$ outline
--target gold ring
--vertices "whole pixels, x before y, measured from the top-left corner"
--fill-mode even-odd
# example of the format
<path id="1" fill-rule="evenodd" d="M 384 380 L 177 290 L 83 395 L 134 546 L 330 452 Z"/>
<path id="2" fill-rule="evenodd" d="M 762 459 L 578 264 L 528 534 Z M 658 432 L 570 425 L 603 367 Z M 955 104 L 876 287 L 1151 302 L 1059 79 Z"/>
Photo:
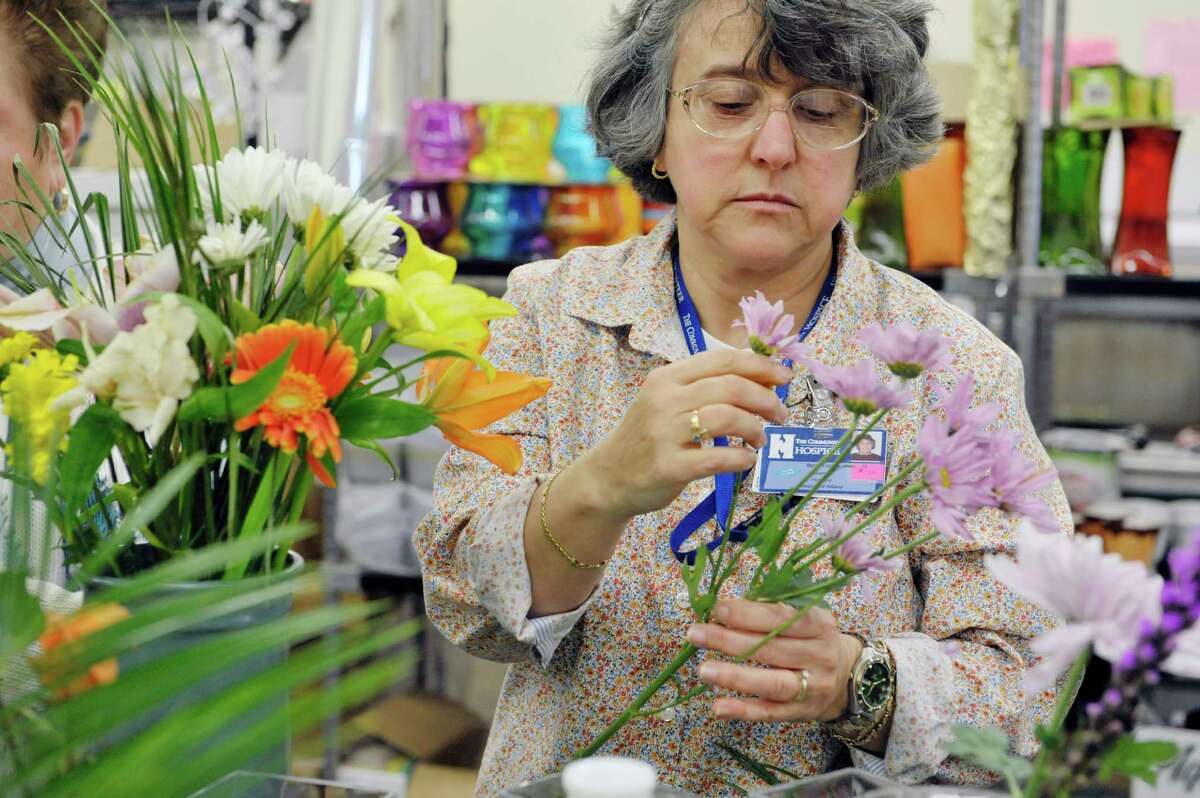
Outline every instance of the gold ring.
<path id="1" fill-rule="evenodd" d="M 800 680 L 800 686 L 798 691 L 794 698 L 792 699 L 793 703 L 803 703 L 808 696 L 809 690 L 809 680 L 810 674 L 807 669 L 802 669 L 796 673 Z"/>
<path id="2" fill-rule="evenodd" d="M 700 445 L 706 440 L 709 433 L 707 429 L 701 426 L 699 412 L 699 408 L 692 411 L 690 418 L 691 443 L 695 445 Z"/>

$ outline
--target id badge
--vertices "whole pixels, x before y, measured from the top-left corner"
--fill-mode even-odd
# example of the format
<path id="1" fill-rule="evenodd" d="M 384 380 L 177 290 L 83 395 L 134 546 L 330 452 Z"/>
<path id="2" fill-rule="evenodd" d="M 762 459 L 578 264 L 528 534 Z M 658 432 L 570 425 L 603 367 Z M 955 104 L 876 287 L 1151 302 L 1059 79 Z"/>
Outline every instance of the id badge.
<path id="1" fill-rule="evenodd" d="M 759 451 L 753 485 L 757 493 L 782 494 L 806 478 L 821 459 L 833 448 L 846 432 L 844 428 L 797 427 L 768 425 L 764 429 L 768 443 Z M 872 496 L 886 481 L 887 455 L 887 430 L 877 429 L 868 432 L 817 493 L 815 497 L 848 500 L 861 500 Z M 805 485 L 815 484 L 815 476 L 806 480 Z M 828 462 L 821 467 L 822 474 L 827 468 Z"/>

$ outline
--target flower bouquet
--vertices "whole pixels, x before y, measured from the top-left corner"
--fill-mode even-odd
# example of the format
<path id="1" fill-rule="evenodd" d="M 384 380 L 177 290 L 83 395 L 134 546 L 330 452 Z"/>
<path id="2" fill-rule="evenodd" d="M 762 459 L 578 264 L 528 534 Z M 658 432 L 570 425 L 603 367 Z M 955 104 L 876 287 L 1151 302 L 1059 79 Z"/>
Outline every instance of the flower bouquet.
<path id="1" fill-rule="evenodd" d="M 728 594 L 732 575 L 748 568 L 753 572 L 742 594 L 746 599 L 790 605 L 795 612 L 732 661 L 744 663 L 803 616 L 864 572 L 898 568 L 910 551 L 942 535 L 973 539 L 966 520 L 982 508 L 995 508 L 1027 517 L 1046 534 L 1060 531 L 1056 517 L 1041 493 L 1055 481 L 1053 469 L 1041 469 L 1018 451 L 1016 433 L 994 427 L 1001 407 L 976 400 L 972 374 L 950 374 L 949 388 L 942 382 L 952 366 L 949 340 L 936 331 L 920 331 L 908 325 L 871 325 L 860 331 L 856 341 L 873 356 L 848 366 L 830 366 L 820 361 L 791 333 L 796 323 L 779 302 L 772 304 L 759 293 L 742 300 L 743 319 L 734 324 L 746 328 L 754 352 L 805 366 L 815 380 L 834 394 L 851 419 L 845 432 L 798 484 L 768 502 L 743 535 L 731 535 L 732 517 L 726 520 L 718 543 L 711 552 L 703 540 L 680 570 L 698 623 L 707 623 L 719 597 Z M 917 435 L 915 457 L 896 464 L 874 493 L 841 513 L 820 519 L 823 534 L 803 543 L 788 539 L 792 522 L 891 411 L 913 402 L 908 383 L 927 373 L 939 399 Z M 652 716 L 710 693 L 707 683 L 686 690 L 675 674 L 699 649 L 687 642 L 629 706 L 577 755 L 592 756 L 630 720 Z M 934 530 L 890 550 L 876 550 L 870 543 L 872 526 L 917 494 L 928 495 Z M 754 763 L 730 750 L 740 764 L 753 766 L 759 774 L 775 779 L 771 766 Z"/>
<path id="2" fill-rule="evenodd" d="M 791 522 L 887 413 L 913 400 L 904 383 L 950 365 L 949 341 L 936 332 L 920 332 L 906 325 L 868 326 L 857 339 L 885 368 L 865 359 L 848 367 L 831 367 L 813 358 L 791 332 L 795 320 L 759 294 L 742 299 L 743 319 L 734 325 L 747 328 L 752 349 L 760 354 L 797 361 L 834 394 L 853 419 L 847 432 L 797 486 L 767 504 L 741 543 L 726 531 L 713 552 L 701 544 L 681 570 L 697 620 L 707 622 L 723 587 L 747 555 L 757 560 L 745 598 L 791 605 L 796 612 L 733 660 L 741 664 L 828 596 L 866 571 L 899 568 L 901 556 L 941 534 L 971 539 L 966 520 L 985 506 L 1023 516 L 1017 537 L 1017 559 L 991 554 L 984 560 L 991 574 L 1021 597 L 1065 620 L 1065 624 L 1032 641 L 1033 651 L 1041 657 L 1024 678 L 1026 696 L 1036 696 L 1069 669 L 1049 724 L 1037 730 L 1043 747 L 1033 762 L 1011 753 L 1007 735 L 993 727 L 957 726 L 946 750 L 998 775 L 1013 796 L 1067 796 L 1118 773 L 1154 783 L 1155 769 L 1176 756 L 1173 743 L 1136 740 L 1129 734 L 1137 698 L 1178 650 L 1200 652 L 1200 635 L 1193 630 L 1200 615 L 1200 533 L 1189 547 L 1171 554 L 1172 580 L 1164 584 L 1141 565 L 1102 553 L 1100 540 L 1064 537 L 1048 504 L 1038 494 L 1056 479 L 1053 470 L 1041 470 L 1017 451 L 1015 434 L 995 427 L 999 407 L 975 401 L 973 375 L 957 374 L 951 389 L 934 382 L 939 401 L 918 434 L 917 454 L 873 494 L 841 515 L 821 519 L 822 537 L 789 549 L 786 543 Z M 599 737 L 576 756 L 591 756 L 633 719 L 653 716 L 712 692 L 708 684 L 685 690 L 675 674 L 698 650 L 688 642 Z M 934 530 L 892 551 L 872 550 L 870 527 L 902 502 L 923 492 L 930 497 Z M 1062 729 L 1092 651 L 1114 663 L 1113 683 L 1099 701 L 1088 705 L 1080 729 L 1068 733 Z M 736 764 L 772 786 L 799 776 L 770 763 L 758 762 L 730 745 L 717 743 Z M 800 783 L 795 794 L 808 794 Z"/>
<path id="3" fill-rule="evenodd" d="M 496 371 L 483 356 L 489 319 L 515 314 L 512 306 L 454 281 L 455 261 L 430 250 L 383 200 L 371 201 L 339 184 L 317 164 L 256 146 L 220 154 L 204 85 L 186 48 L 176 43 L 169 61 L 135 59 L 132 66 L 99 78 L 101 53 L 82 30 L 72 30 L 89 63 L 73 62 L 117 134 L 120 226 L 109 225 L 109 199 L 100 193 L 81 198 L 67 172 L 73 207 L 97 213 L 99 230 L 82 223 L 86 251 L 72 251 L 77 268 L 60 275 L 5 230 L 0 241 L 19 256 L 0 273 L 17 290 L 0 290 L 0 396 L 7 422 L 4 477 L 12 482 L 0 592 L 0 745 L 5 795 L 185 795 L 238 767 L 282 738 L 388 686 L 411 664 L 402 656 L 368 664 L 327 689 L 314 689 L 326 674 L 393 646 L 417 628 L 380 617 L 380 604 L 285 615 L 257 627 L 221 631 L 118 674 L 128 655 L 206 623 L 318 586 L 288 562 L 288 545 L 307 532 L 299 516 L 315 480 L 333 487 L 344 443 L 387 456 L 379 442 L 437 425 L 449 439 L 514 472 L 521 463 L 516 441 L 476 431 L 545 393 L 550 381 Z M 120 577 L 61 617 L 44 613 L 44 605 L 73 606 L 47 583 L 47 555 L 59 534 L 76 589 L 99 576 Z M 13 165 L 28 208 L 41 210 L 54 236 L 70 248 L 72 236 L 20 162 Z M 227 668 L 329 634 L 353 622 L 333 645 L 312 644 L 234 681 Z M 203 702 L 163 713 L 165 704 L 203 682 L 211 686 Z M 200 87 L 197 102 L 183 92 L 185 63 Z M 208 590 L 164 592 L 168 586 L 199 579 Z M 393 362 L 393 343 L 419 352 L 406 362 Z M 39 681 L 7 689 L 31 664 Z M 45 126 L 38 146 L 59 146 L 54 127 Z M 403 229 L 403 257 L 395 256 L 397 226 Z"/>

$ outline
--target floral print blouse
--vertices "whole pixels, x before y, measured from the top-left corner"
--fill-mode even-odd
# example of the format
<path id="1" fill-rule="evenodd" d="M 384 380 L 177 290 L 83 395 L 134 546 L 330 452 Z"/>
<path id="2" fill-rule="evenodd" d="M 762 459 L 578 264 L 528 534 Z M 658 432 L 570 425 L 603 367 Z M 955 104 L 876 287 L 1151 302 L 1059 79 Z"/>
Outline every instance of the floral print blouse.
<path id="1" fill-rule="evenodd" d="M 546 396 L 488 428 L 519 440 L 524 458 L 521 472 L 509 477 L 475 454 L 453 447 L 437 468 L 434 511 L 421 522 L 414 539 L 423 564 L 428 617 L 445 636 L 471 654 L 510 664 L 480 771 L 477 795 L 487 796 L 558 771 L 632 700 L 683 642 L 686 628 L 694 619 L 668 540 L 670 531 L 712 488 L 712 479 L 694 482 L 666 509 L 634 518 L 622 536 L 597 589 L 580 608 L 563 614 L 530 619 L 530 579 L 524 555 L 523 524 L 535 488 L 615 428 L 651 370 L 689 356 L 676 314 L 669 247 L 676 226 L 672 215 L 646 235 L 615 246 L 575 249 L 561 259 L 533 263 L 512 271 L 506 296 L 520 315 L 493 321 L 487 355 L 497 368 L 550 377 L 555 382 Z M 800 773 L 818 774 L 851 761 L 910 784 L 931 779 L 957 783 L 987 782 L 987 774 L 946 755 L 942 747 L 953 724 L 999 725 L 1023 754 L 1035 750 L 1034 725 L 1048 717 L 1054 691 L 1024 699 L 1019 681 L 1032 656 L 1028 641 L 1056 624 L 1055 619 L 1009 592 L 985 571 L 984 554 L 1012 551 L 1017 518 L 987 508 L 971 519 L 972 542 L 940 536 L 908 554 L 908 568 L 864 574 L 829 600 L 841 630 L 885 641 L 897 665 L 897 700 L 890 738 L 883 757 L 845 748 L 821 723 L 774 724 L 716 720 L 706 699 L 627 725 L 602 751 L 650 761 L 664 782 L 705 796 L 731 794 L 727 781 L 752 790 L 764 785 L 735 764 L 716 744 L 726 742 L 755 758 Z M 957 368 L 976 375 L 978 401 L 996 401 L 1003 409 L 998 423 L 1020 432 L 1024 454 L 1050 467 L 1026 411 L 1021 363 L 1015 354 L 975 320 L 917 280 L 864 258 L 844 223 L 838 229 L 838 271 L 833 296 L 808 340 L 819 360 L 843 366 L 867 355 L 852 339 L 866 324 L 904 322 L 950 336 Z M 935 396 L 931 380 L 952 384 L 952 373 L 933 373 L 914 382 L 915 403 L 887 416 L 889 476 L 915 455 L 917 434 Z M 918 494 L 874 527 L 875 546 L 895 548 L 931 530 L 929 501 Z M 848 508 L 843 501 L 817 499 L 793 523 L 786 546 L 798 546 L 820 534 L 816 521 L 824 513 Z M 745 486 L 736 499 L 735 523 L 747 518 L 766 502 Z M 1045 494 L 1067 534 L 1072 522 L 1057 481 Z M 696 668 L 710 652 L 703 652 L 679 672 L 685 689 L 699 684 Z M 742 592 L 753 568 L 750 556 L 740 576 L 727 582 L 731 596 Z M 801 406 L 787 423 L 801 426 Z"/>

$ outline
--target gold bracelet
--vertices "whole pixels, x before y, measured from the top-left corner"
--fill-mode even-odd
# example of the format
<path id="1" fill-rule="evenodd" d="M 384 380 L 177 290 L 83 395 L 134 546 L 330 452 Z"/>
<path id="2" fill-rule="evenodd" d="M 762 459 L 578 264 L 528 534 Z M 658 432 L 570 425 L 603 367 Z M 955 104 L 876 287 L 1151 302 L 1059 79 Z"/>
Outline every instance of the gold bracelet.
<path id="1" fill-rule="evenodd" d="M 561 471 L 554 474 L 547 483 L 540 498 L 539 507 L 540 524 L 546 539 L 562 556 L 571 566 L 578 569 L 593 570 L 602 568 L 609 563 L 608 558 L 596 564 L 583 563 L 570 554 L 552 534 L 549 526 L 546 509 L 547 502 L 551 487 Z"/>

